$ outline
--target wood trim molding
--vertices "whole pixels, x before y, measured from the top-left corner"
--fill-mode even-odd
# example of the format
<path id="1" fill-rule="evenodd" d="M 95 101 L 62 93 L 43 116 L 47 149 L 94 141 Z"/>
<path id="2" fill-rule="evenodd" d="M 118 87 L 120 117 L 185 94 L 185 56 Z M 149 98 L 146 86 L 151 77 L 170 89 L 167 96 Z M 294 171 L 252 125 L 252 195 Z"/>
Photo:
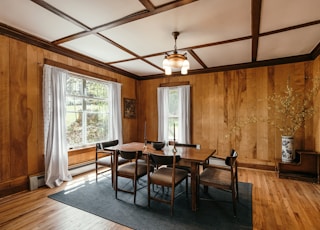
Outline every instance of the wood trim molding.
<path id="1" fill-rule="evenodd" d="M 160 87 L 171 87 L 185 85 L 190 85 L 189 81 L 184 81 L 182 82 L 174 82 L 162 83 L 161 82 Z"/>
<path id="2" fill-rule="evenodd" d="M 84 75 L 101 79 L 109 81 L 118 82 L 118 80 L 117 79 L 95 73 L 85 70 L 78 68 L 79 67 L 69 66 L 69 65 L 54 61 L 49 59 L 45 59 L 44 62 L 44 64 L 46 64 L 57 67 L 65 69 L 69 71 Z"/>

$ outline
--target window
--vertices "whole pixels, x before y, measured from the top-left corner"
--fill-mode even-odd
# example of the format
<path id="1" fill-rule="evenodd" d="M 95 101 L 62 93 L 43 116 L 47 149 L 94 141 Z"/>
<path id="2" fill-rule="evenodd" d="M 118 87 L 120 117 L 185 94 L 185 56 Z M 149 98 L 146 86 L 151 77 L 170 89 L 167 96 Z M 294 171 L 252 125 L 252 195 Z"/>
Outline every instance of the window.
<path id="1" fill-rule="evenodd" d="M 171 87 L 159 87 L 158 90 L 158 141 L 167 141 L 175 139 L 181 143 L 190 143 L 190 85 L 185 86 Z"/>
<path id="2" fill-rule="evenodd" d="M 89 145 L 104 140 L 110 140 L 110 131 L 111 123 L 110 125 L 112 110 L 111 95 L 110 84 L 105 82 L 78 76 L 74 74 L 70 74 L 67 80 L 66 93 L 66 127 L 68 148 L 71 148 Z"/>
<path id="3" fill-rule="evenodd" d="M 169 140 L 173 140 L 174 139 L 174 135 L 175 133 L 175 138 L 176 140 L 181 139 L 178 131 L 179 129 L 180 124 L 179 123 L 180 119 L 179 118 L 179 93 L 177 88 L 169 88 L 168 93 L 168 136 Z M 175 132 L 173 131 L 175 128 Z"/>

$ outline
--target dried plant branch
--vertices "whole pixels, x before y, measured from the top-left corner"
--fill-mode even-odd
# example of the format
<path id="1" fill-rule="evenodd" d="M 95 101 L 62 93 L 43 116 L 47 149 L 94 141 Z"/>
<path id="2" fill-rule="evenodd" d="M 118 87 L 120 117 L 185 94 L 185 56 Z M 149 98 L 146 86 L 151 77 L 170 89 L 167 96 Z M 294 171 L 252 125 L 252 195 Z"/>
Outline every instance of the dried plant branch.
<path id="1" fill-rule="evenodd" d="M 235 122 L 235 125 L 229 130 L 229 134 L 226 137 L 247 125 L 259 122 L 266 122 L 279 130 L 283 136 L 293 136 L 300 128 L 304 126 L 306 121 L 312 118 L 315 113 L 320 110 L 318 105 L 314 105 L 313 101 L 314 97 L 318 95 L 319 90 L 320 86 L 320 78 L 313 78 L 313 87 L 309 91 L 300 93 L 294 91 L 294 90 L 290 85 L 288 80 L 285 91 L 279 94 L 275 93 L 265 99 L 268 101 L 268 109 L 275 113 L 272 118 L 259 118 L 254 115 L 250 116 L 244 120 Z"/>

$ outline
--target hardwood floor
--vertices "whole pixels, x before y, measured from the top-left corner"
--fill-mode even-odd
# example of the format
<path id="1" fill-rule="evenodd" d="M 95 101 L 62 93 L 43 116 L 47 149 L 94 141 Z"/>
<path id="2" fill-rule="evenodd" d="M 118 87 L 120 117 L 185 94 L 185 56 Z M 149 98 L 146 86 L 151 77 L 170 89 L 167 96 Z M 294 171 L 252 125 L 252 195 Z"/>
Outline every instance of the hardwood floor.
<path id="1" fill-rule="evenodd" d="M 252 198 L 253 204 L 253 229 L 286 229 L 313 230 L 320 229 L 320 185 L 298 181 L 278 178 L 276 172 L 239 168 L 239 180 L 243 182 L 248 182 L 253 184 Z M 95 175 L 93 172 L 75 177 L 71 182 L 65 183 L 59 188 L 50 189 L 45 187 L 32 191 L 27 191 L 9 196 L 0 199 L 0 229 L 54 229 L 78 229 L 109 229 L 122 230 L 128 228 L 83 211 L 76 209 L 46 197 L 67 187 L 71 187 L 90 179 L 94 179 Z"/>

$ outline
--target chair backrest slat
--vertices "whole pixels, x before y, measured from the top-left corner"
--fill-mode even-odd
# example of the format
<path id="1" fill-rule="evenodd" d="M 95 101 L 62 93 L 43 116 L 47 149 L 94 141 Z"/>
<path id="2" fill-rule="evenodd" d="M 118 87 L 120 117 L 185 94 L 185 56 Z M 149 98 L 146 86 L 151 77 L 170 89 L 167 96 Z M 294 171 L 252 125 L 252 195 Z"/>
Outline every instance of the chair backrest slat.
<path id="1" fill-rule="evenodd" d="M 199 149 L 200 147 L 200 145 L 196 144 L 192 144 L 182 143 L 176 142 L 175 145 L 176 146 L 184 147 L 197 148 Z M 174 142 L 173 141 L 169 141 L 169 145 L 174 145 Z"/>
<path id="2" fill-rule="evenodd" d="M 161 165 L 172 165 L 174 162 L 174 156 L 158 155 L 154 154 L 150 154 L 151 161 L 156 165 L 160 166 Z M 181 159 L 180 156 L 181 155 L 176 155 L 175 162 L 176 163 Z"/>
<path id="3" fill-rule="evenodd" d="M 231 154 L 231 156 L 227 156 L 225 160 L 225 164 L 228 165 L 232 167 L 234 167 L 234 165 L 236 161 L 238 154 L 233 148 L 231 151 L 232 156 Z"/>
<path id="4" fill-rule="evenodd" d="M 113 141 L 109 141 L 96 143 L 96 149 L 99 150 L 104 150 L 104 148 L 118 145 L 119 143 L 119 141 L 117 140 L 111 140 Z"/>
<path id="5" fill-rule="evenodd" d="M 136 160 L 142 156 L 142 152 L 140 151 L 124 151 L 120 150 L 119 153 L 122 158 L 130 160 L 136 159 Z"/>

